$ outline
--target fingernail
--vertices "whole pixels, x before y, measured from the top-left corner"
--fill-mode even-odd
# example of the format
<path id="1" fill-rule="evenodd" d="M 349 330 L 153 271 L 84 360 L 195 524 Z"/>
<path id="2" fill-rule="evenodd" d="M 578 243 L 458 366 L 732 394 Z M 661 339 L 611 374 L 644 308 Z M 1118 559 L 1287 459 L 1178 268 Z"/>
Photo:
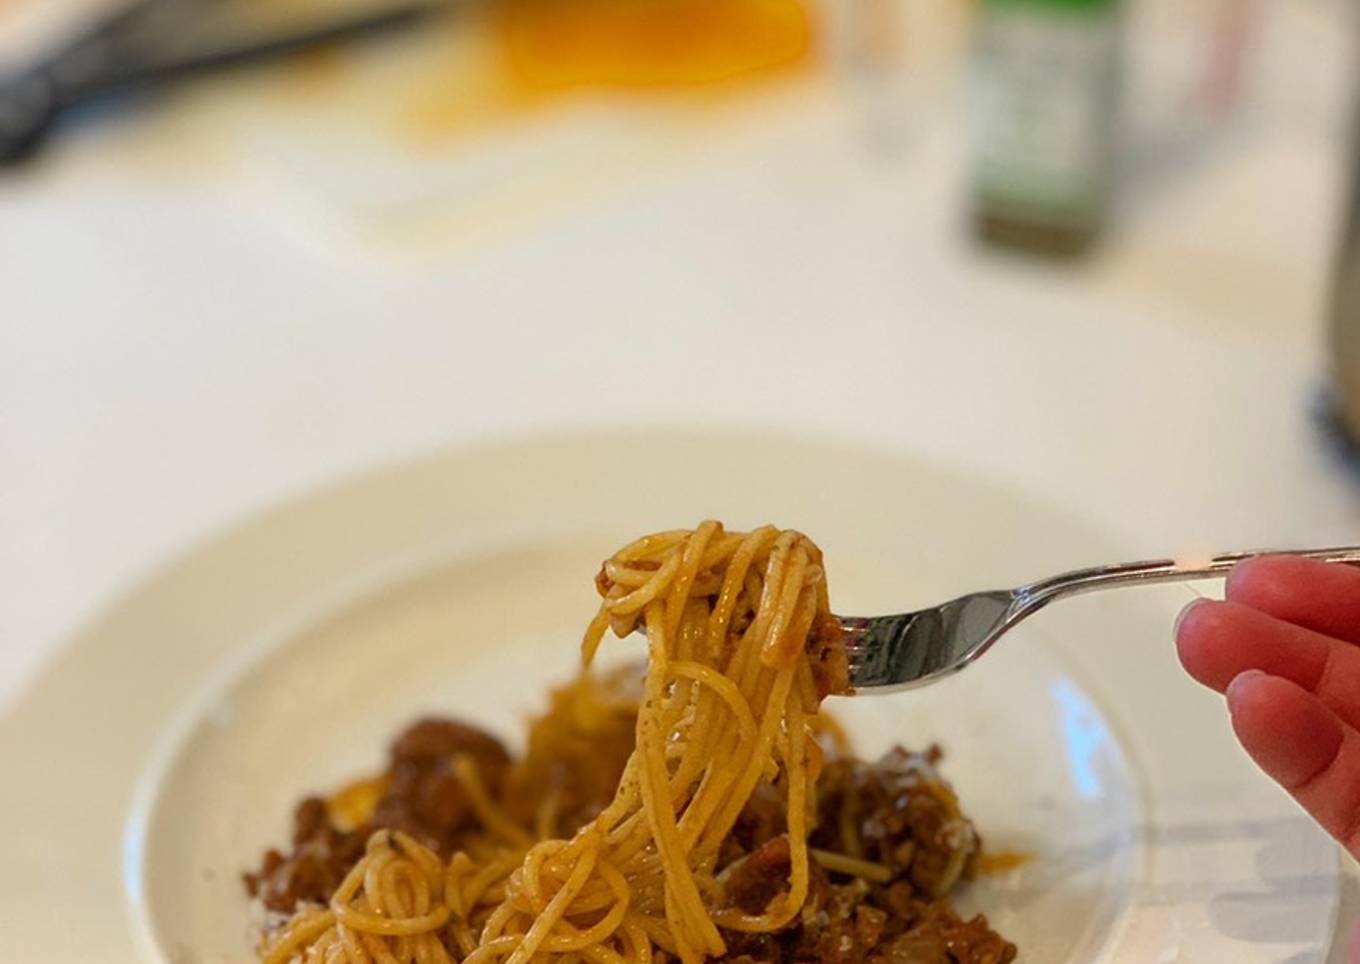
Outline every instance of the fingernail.
<path id="1" fill-rule="evenodd" d="M 1225 694 L 1229 699 L 1232 699 L 1241 686 L 1256 678 L 1265 677 L 1267 674 L 1258 669 L 1248 669 L 1235 676 L 1226 689 Z"/>
<path id="2" fill-rule="evenodd" d="M 1207 601 L 1201 598 L 1191 602 L 1180 611 L 1175 620 L 1173 626 L 1173 639 L 1178 638 L 1180 629 L 1184 621 L 1193 610 Z"/>

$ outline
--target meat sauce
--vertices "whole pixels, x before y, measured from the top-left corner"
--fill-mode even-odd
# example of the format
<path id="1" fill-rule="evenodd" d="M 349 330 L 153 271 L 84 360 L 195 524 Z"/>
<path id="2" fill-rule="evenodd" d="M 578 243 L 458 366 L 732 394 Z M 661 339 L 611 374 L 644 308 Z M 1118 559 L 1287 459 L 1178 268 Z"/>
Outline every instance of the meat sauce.
<path id="1" fill-rule="evenodd" d="M 981 842 L 950 787 L 937 775 L 938 747 L 920 754 L 895 749 L 875 763 L 830 753 L 817 785 L 817 811 L 809 844 L 814 853 L 841 855 L 875 869 L 876 881 L 813 863 L 810 893 L 800 916 L 785 930 L 771 935 L 724 932 L 730 964 L 1007 964 L 1016 958 L 1016 947 L 994 931 L 982 915 L 965 920 L 954 911 L 948 894 L 978 871 Z M 554 693 L 552 710 L 531 728 L 528 752 L 516 762 L 498 739 L 475 727 L 449 719 L 422 718 L 402 732 L 392 744 L 384 776 L 365 785 L 376 799 L 367 818 L 347 826 L 336 817 L 335 798 L 306 797 L 294 810 L 291 847 L 266 851 L 258 868 L 244 875 L 246 889 L 272 912 L 289 915 L 301 904 L 323 904 L 362 854 L 369 834 L 380 827 L 405 830 L 447 858 L 459 848 L 461 840 L 482 830 L 452 767 L 457 756 L 472 757 L 491 796 L 513 817 L 548 834 L 570 835 L 607 805 L 632 746 L 633 702 L 581 692 L 578 685 Z M 767 785 L 747 805 L 719 855 L 726 902 L 750 913 L 759 913 L 784 890 L 791 866 L 781 798 Z"/>

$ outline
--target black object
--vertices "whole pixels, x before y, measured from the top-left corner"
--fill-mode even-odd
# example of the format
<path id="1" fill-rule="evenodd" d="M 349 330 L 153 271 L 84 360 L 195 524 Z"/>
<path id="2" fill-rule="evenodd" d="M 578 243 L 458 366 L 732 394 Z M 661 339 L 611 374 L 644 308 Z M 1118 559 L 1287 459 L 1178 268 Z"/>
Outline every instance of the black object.
<path id="1" fill-rule="evenodd" d="M 1336 392 L 1330 386 L 1319 390 L 1311 407 L 1311 414 L 1328 454 L 1342 470 L 1350 473 L 1355 480 L 1360 481 L 1360 440 L 1356 439 L 1347 427 Z"/>
<path id="2" fill-rule="evenodd" d="M 431 0 L 404 2 L 271 36 L 223 39 L 184 51 L 172 51 L 176 40 L 210 6 L 221 6 L 228 0 L 139 0 L 92 24 L 40 62 L 0 82 L 0 164 L 11 164 L 33 155 L 64 111 L 107 97 L 151 89 L 221 69 L 251 64 L 299 52 L 376 34 L 418 22 L 441 6 Z"/>

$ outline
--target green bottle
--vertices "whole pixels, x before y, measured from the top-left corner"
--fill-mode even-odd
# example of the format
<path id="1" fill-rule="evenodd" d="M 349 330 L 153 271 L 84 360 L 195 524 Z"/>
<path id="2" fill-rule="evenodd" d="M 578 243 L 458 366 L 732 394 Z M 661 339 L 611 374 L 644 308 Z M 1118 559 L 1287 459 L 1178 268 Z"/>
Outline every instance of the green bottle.
<path id="1" fill-rule="evenodd" d="M 1118 0 L 982 0 L 978 13 L 969 106 L 971 211 L 975 230 L 985 240 L 1057 254 L 1075 254 L 1087 249 L 1101 232 L 1110 206 L 1120 73 L 1120 14 Z"/>

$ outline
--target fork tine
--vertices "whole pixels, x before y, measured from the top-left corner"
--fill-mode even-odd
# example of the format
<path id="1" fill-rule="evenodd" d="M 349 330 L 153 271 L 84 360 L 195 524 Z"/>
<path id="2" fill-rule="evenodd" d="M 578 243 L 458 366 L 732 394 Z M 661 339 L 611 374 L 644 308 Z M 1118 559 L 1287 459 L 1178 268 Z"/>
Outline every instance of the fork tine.
<path id="1" fill-rule="evenodd" d="M 844 634 L 844 644 L 849 658 L 851 691 L 857 694 L 886 692 L 919 686 L 964 668 L 981 654 L 997 636 L 1015 609 L 1015 598 L 1010 591 L 994 591 L 963 596 L 937 607 L 907 613 L 873 618 L 839 617 Z"/>

